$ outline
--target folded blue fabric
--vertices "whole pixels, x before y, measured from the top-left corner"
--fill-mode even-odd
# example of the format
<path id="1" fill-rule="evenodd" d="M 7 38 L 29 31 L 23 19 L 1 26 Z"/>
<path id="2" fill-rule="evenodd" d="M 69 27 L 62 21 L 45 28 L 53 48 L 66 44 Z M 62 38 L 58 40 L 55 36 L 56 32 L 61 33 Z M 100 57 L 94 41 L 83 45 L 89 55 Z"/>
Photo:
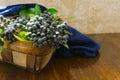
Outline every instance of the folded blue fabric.
<path id="1" fill-rule="evenodd" d="M 99 49 L 100 49 L 100 45 L 93 40 L 81 33 L 73 28 L 69 26 L 68 25 L 68 29 L 72 34 L 68 42 L 69 48 L 68 49 L 63 47 L 57 50 L 55 56 L 58 57 L 69 57 L 76 56 L 91 57 L 95 57 L 96 56 Z"/>
<path id="2" fill-rule="evenodd" d="M 100 49 L 100 45 L 93 40 L 86 36 L 81 33 L 73 28 L 69 26 L 68 25 L 68 29 L 72 34 L 68 42 L 69 47 L 68 49 L 62 46 L 60 49 L 56 50 L 55 55 L 53 56 L 58 57 L 68 57 L 79 56 L 90 57 L 94 57 L 96 56 L 99 49 Z M 1 10 L 0 8 L 0 15 L 8 16 L 9 15 L 14 15 L 18 14 L 20 10 L 24 5 L 28 7 L 32 7 L 36 5 L 34 4 L 16 4 L 18 5 L 13 5 L 5 7 L 4 6 Z M 46 10 L 46 9 L 45 7 L 41 5 L 42 11 Z"/>

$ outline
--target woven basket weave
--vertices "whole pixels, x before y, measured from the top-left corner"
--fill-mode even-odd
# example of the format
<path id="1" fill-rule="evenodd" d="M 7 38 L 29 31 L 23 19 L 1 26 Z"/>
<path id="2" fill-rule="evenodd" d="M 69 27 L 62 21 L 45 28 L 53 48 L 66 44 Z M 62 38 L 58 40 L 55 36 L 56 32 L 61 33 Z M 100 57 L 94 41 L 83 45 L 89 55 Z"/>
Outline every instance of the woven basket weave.
<path id="1" fill-rule="evenodd" d="M 22 67 L 25 68 L 29 69 L 33 71 L 39 71 L 45 67 L 49 61 L 51 57 L 56 49 L 51 47 L 50 45 L 49 47 L 49 45 L 37 48 L 33 47 L 32 43 L 21 42 L 19 41 L 15 42 L 11 44 L 9 44 L 9 43 L 5 41 L 4 44 L 2 53 L 0 55 L 0 59 L 5 62 L 7 62 L 11 64 L 17 65 Z"/>

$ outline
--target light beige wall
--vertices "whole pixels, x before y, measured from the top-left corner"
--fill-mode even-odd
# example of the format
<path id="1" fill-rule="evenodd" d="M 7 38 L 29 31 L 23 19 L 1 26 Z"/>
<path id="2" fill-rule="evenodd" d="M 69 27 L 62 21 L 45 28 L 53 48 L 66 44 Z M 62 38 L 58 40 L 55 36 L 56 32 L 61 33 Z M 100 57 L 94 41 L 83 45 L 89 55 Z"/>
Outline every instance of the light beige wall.
<path id="1" fill-rule="evenodd" d="M 16 4 L 23 3 L 30 3 L 35 2 L 46 6 L 47 7 L 54 7 L 58 9 L 59 11 L 59 15 L 70 25 L 80 31 L 84 33 L 115 33 L 120 33 L 120 0 L 0 0 L 0 4 L 1 6 L 4 5 Z M 71 16 L 74 16 L 74 18 L 70 20 L 67 20 L 65 19 Z"/>

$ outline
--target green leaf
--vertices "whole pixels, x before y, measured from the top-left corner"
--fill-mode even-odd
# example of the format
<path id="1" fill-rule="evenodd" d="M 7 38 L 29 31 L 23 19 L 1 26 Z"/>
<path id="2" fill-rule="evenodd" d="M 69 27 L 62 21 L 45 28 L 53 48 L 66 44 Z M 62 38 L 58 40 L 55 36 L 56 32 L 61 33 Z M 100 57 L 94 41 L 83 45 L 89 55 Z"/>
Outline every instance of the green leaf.
<path id="1" fill-rule="evenodd" d="M 13 34 L 15 38 L 19 40 L 19 41 L 30 42 L 32 41 L 29 41 L 16 35 L 14 34 Z"/>
<path id="2" fill-rule="evenodd" d="M 68 30 L 64 30 L 65 33 L 69 35 L 71 35 L 71 34 Z"/>
<path id="3" fill-rule="evenodd" d="M 3 31 L 4 30 L 0 29 L 0 33 L 3 33 Z"/>
<path id="4" fill-rule="evenodd" d="M 28 11 L 28 13 L 35 14 L 36 10 L 35 8 L 29 8 Z"/>
<path id="5" fill-rule="evenodd" d="M 24 16 L 30 18 L 34 17 L 36 15 L 40 15 L 42 12 L 41 8 L 39 4 L 36 4 L 34 8 L 28 8 L 27 10 L 26 6 L 23 6 L 23 7 L 19 13 L 20 16 Z"/>
<path id="6" fill-rule="evenodd" d="M 35 11 L 36 9 L 35 13 L 36 15 L 40 15 L 42 12 L 41 8 L 39 4 L 36 4 L 35 7 Z"/>
<path id="7" fill-rule="evenodd" d="M 13 34 L 15 38 L 19 40 L 20 41 L 25 41 L 25 40 L 18 36 L 14 34 Z"/>
<path id="8" fill-rule="evenodd" d="M 29 41 L 27 37 L 28 32 L 22 31 L 20 31 L 19 34 L 21 38 L 27 41 Z"/>
<path id="9" fill-rule="evenodd" d="M 2 52 L 3 46 L 0 46 L 0 54 Z"/>
<path id="10" fill-rule="evenodd" d="M 68 44 L 66 44 L 68 43 L 64 44 L 64 47 L 69 48 Z"/>
<path id="11" fill-rule="evenodd" d="M 70 17 L 63 19 L 66 21 L 71 20 L 75 18 L 75 16 L 68 16 Z"/>
<path id="12" fill-rule="evenodd" d="M 35 16 L 36 9 L 34 8 L 29 8 L 27 13 L 26 16 L 26 17 L 31 18 Z"/>
<path id="13" fill-rule="evenodd" d="M 55 13 L 54 16 L 54 21 L 57 21 L 59 18 Z"/>
<path id="14" fill-rule="evenodd" d="M 53 14 L 57 14 L 58 12 L 58 10 L 54 8 L 49 8 L 45 11 L 52 13 Z"/>
<path id="15" fill-rule="evenodd" d="M 28 13 L 27 12 L 26 17 L 31 18 L 35 16 L 35 14 Z"/>
<path id="16" fill-rule="evenodd" d="M 27 11 L 26 6 L 23 6 L 20 12 L 19 13 L 20 16 L 26 16 Z"/>
<path id="17" fill-rule="evenodd" d="M 4 38 L 0 38 L 2 42 L 3 41 L 4 43 Z"/>

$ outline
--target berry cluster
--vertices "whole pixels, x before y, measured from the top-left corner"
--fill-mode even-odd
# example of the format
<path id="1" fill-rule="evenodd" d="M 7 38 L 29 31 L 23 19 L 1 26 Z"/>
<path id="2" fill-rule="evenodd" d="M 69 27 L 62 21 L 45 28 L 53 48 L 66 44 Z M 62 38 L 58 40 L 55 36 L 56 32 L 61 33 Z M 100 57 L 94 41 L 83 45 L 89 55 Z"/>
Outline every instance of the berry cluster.
<path id="1" fill-rule="evenodd" d="M 21 31 L 25 31 L 28 32 L 27 38 L 31 41 L 33 42 L 33 46 L 38 47 L 40 47 L 46 45 L 51 45 L 51 46 L 56 48 L 60 48 L 61 45 L 67 44 L 67 42 L 69 38 L 69 34 L 68 34 L 64 31 L 67 31 L 67 24 L 59 18 L 55 19 L 55 16 L 52 14 L 47 12 L 43 12 L 40 16 L 35 15 L 37 16 L 30 18 L 22 17 L 18 16 L 11 19 L 12 18 L 6 18 L 2 16 L 0 16 L 0 29 L 4 30 L 3 31 L 3 33 L 0 33 L 0 38 L 2 38 L 6 40 L 10 43 L 15 42 L 13 41 L 17 41 L 17 40 L 13 34 L 18 34 L 20 30 Z M 3 45 L 3 43 L 1 39 L 0 40 L 0 45 Z"/>

